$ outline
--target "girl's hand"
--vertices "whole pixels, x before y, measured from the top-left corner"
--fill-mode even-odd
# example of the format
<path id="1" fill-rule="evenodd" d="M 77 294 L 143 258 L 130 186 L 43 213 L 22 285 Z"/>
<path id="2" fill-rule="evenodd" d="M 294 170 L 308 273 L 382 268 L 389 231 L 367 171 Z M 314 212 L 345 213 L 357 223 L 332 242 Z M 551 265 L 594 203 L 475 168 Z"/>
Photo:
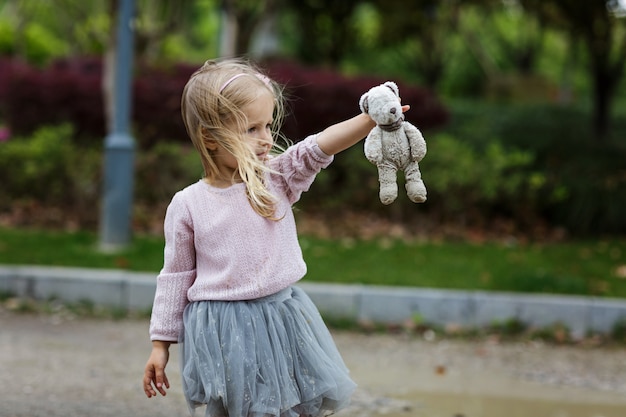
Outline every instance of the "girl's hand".
<path id="1" fill-rule="evenodd" d="M 169 382 L 165 372 L 165 368 L 169 358 L 169 342 L 157 341 L 153 341 L 153 348 L 151 354 L 145 367 L 143 381 L 143 388 L 146 395 L 149 398 L 157 395 L 157 390 L 161 395 L 165 396 L 166 394 L 165 388 L 169 389 Z"/>
<path id="2" fill-rule="evenodd" d="M 410 105 L 402 105 L 402 107 L 401 108 L 403 113 L 407 112 L 410 108 Z"/>

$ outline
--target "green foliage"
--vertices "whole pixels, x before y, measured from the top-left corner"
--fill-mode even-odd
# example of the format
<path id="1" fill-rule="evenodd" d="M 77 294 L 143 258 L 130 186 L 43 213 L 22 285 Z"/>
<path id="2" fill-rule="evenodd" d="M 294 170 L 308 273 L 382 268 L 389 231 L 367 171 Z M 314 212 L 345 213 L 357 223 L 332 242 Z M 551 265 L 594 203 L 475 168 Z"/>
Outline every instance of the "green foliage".
<path id="1" fill-rule="evenodd" d="M 427 204 L 417 206 L 406 198 L 403 188 L 404 181 L 403 172 L 398 172 L 398 182 L 400 189 L 398 200 L 388 209 L 381 205 L 378 199 L 378 183 L 376 167 L 364 159 L 362 146 L 356 146 L 338 155 L 331 168 L 320 173 L 310 191 L 304 195 L 300 206 L 327 210 L 354 209 L 407 218 L 427 209 L 435 219 L 453 222 L 461 218 L 472 224 L 485 224 L 495 215 L 513 218 L 521 222 L 530 222 L 538 219 L 537 206 L 545 179 L 541 170 L 534 167 L 534 156 L 531 151 L 505 146 L 494 139 L 479 145 L 446 133 L 425 135 L 429 152 L 419 165 L 429 194 Z"/>
<path id="2" fill-rule="evenodd" d="M 0 55 L 12 55 L 15 51 L 15 29 L 7 19 L 2 18 L 0 21 Z"/>
<path id="3" fill-rule="evenodd" d="M 620 214 L 626 212 L 626 179 L 623 162 L 626 158 L 626 127 L 623 113 L 618 113 L 611 134 L 614 141 L 601 145 L 594 143 L 591 138 L 589 110 L 578 106 L 564 106 L 547 103 L 543 104 L 503 105 L 495 103 L 473 102 L 452 102 L 452 123 L 445 131 L 462 139 L 474 149 L 484 149 L 489 144 L 489 138 L 499 138 L 508 147 L 529 152 L 534 156 L 527 168 L 532 175 L 530 184 L 537 189 L 532 202 L 535 211 L 542 213 L 551 223 L 560 225 L 577 234 L 622 233 L 626 232 L 626 217 Z M 433 156 L 429 153 L 425 159 Z"/>
<path id="4" fill-rule="evenodd" d="M 349 50 L 354 44 L 356 35 L 350 23 L 356 8 L 362 2 L 353 0 L 336 1 L 332 0 L 297 0 L 286 2 L 286 9 L 291 16 L 289 31 L 289 38 L 295 39 L 296 47 L 294 51 L 299 59 L 308 63 L 337 65 L 341 60 L 345 52 Z"/>
<path id="5" fill-rule="evenodd" d="M 560 344 L 567 343 L 571 341 L 571 332 L 569 328 L 562 323 L 558 322 L 548 326 L 541 328 L 533 329 L 529 332 L 531 338 L 549 342 L 554 343 Z"/>
<path id="6" fill-rule="evenodd" d="M 0 190 L 0 209 L 5 210 L 22 211 L 24 218 L 19 222 L 45 224 L 49 221 L 56 223 L 68 222 L 93 226 L 97 220 L 98 212 L 93 208 L 97 205 L 101 159 L 98 149 L 77 147 L 72 141 L 73 129 L 68 123 L 63 125 L 39 128 L 31 137 L 26 138 L 14 137 L 0 144 L 0 175 L 3 179 L 3 186 Z M 34 214 L 31 210 L 39 212 Z"/>
<path id="7" fill-rule="evenodd" d="M 73 128 L 68 124 L 38 129 L 30 138 L 14 137 L 0 144 L 0 175 L 3 179 L 3 185 L 0 189 L 0 210 L 8 211 L 19 206 L 38 207 L 47 206 L 43 213 L 56 213 L 60 216 L 56 221 L 62 224 L 67 221 L 86 227 L 94 227 L 98 218 L 98 211 L 94 210 L 100 197 L 100 181 L 102 161 L 102 151 L 100 147 L 79 147 L 72 142 Z M 143 227 L 153 227 L 147 224 L 155 215 L 146 217 L 147 213 L 167 204 L 175 192 L 202 177 L 202 167 L 196 152 L 189 147 L 165 142 L 161 142 L 149 150 L 137 152 L 136 160 L 135 195 L 137 222 Z"/>
<path id="8" fill-rule="evenodd" d="M 75 44 L 73 46 L 74 51 L 81 55 L 101 55 L 105 53 L 107 44 L 108 34 L 114 26 L 116 16 L 106 14 L 106 13 L 93 11 L 87 15 L 84 21 L 76 22 L 72 29 L 74 33 Z"/>
<path id="9" fill-rule="evenodd" d="M 361 3 L 356 7 L 351 20 L 356 39 L 355 46 L 359 46 L 370 47 L 375 46 L 381 30 L 381 18 L 382 18 L 371 3 Z"/>
<path id="10" fill-rule="evenodd" d="M 613 339 L 619 342 L 626 342 L 626 317 L 623 317 L 615 323 L 611 332 L 611 335 Z"/>
<path id="11" fill-rule="evenodd" d="M 559 106 L 501 106 L 475 102 L 471 103 L 452 103 L 452 123 L 444 133 L 423 132 L 428 144 L 428 153 L 420 165 L 430 198 L 424 205 L 416 205 L 408 201 L 401 187 L 398 200 L 390 207 L 381 205 L 378 199 L 377 169 L 364 158 L 362 146 L 358 145 L 338 155 L 331 168 L 320 173 L 311 189 L 298 204 L 298 208 L 331 213 L 337 210 L 354 210 L 373 213 L 411 224 L 427 218 L 436 223 L 489 228 L 493 219 L 508 219 L 519 230 L 527 230 L 543 222 L 564 227 L 573 234 L 599 235 L 603 233 L 619 235 L 626 230 L 626 181 L 623 165 L 626 154 L 625 146 L 617 141 L 605 147 L 589 145 L 584 127 L 588 116 L 583 110 Z M 71 141 L 74 132 L 68 124 L 40 129 L 30 138 L 15 137 L 0 144 L 0 174 L 4 180 L 0 192 L 2 210 L 11 210 L 24 204 L 48 207 L 47 214 L 53 210 L 85 227 L 94 227 L 98 212 L 92 209 L 98 203 L 101 160 L 101 149 L 94 147 L 78 146 Z M 154 230 L 154 213 L 162 211 L 174 193 L 202 176 L 202 168 L 195 151 L 185 145 L 161 142 L 150 149 L 136 153 L 135 225 Z M 523 278 L 528 286 L 539 285 L 543 278 L 538 272 Z M 626 123 L 615 125 L 614 137 L 626 137 Z M 563 285 L 577 285 L 565 274 L 554 278 L 568 284 L 554 284 L 557 290 Z M 403 176 L 399 173 L 398 182 L 403 187 Z"/>
<path id="12" fill-rule="evenodd" d="M 65 55 L 68 51 L 68 43 L 58 38 L 44 26 L 35 22 L 26 24 L 19 35 L 14 24 L 5 19 L 0 19 L 0 55 L 12 55 L 21 52 L 28 61 L 38 65 L 42 65 L 52 57 Z"/>
<path id="13" fill-rule="evenodd" d="M 69 176 L 72 148 L 71 140 L 72 132 L 72 126 L 67 125 L 39 129 L 30 139 L 14 138 L 0 145 L 0 177 L 4 178 L 2 201 L 8 202 L 16 198 L 33 198 L 48 201 L 62 198 L 67 189 L 67 181 Z"/>
<path id="14" fill-rule="evenodd" d="M 37 23 L 31 23 L 26 26 L 24 33 L 26 48 L 26 56 L 29 61 L 41 65 L 48 61 L 52 56 L 63 56 L 69 51 L 69 44 L 65 41 L 57 37 L 44 26 Z"/>
<path id="15" fill-rule="evenodd" d="M 137 157 L 136 172 L 136 180 L 138 184 L 135 195 L 138 201 L 151 206 L 159 203 L 168 202 L 175 193 L 186 186 L 200 179 L 203 175 L 203 168 L 197 152 L 190 146 L 182 146 L 176 143 L 161 142 L 149 150 L 140 151 Z"/>
<path id="16" fill-rule="evenodd" d="M 445 209 L 455 212 L 472 208 L 487 207 L 496 203 L 515 205 L 527 193 L 531 194 L 537 191 L 537 185 L 541 183 L 541 173 L 528 171 L 534 158 L 531 152 L 517 149 L 506 150 L 500 142 L 494 141 L 485 144 L 483 149 L 476 148 L 466 141 L 460 140 L 448 134 L 439 134 L 429 138 L 427 157 L 421 162 L 421 168 L 428 177 L 428 190 L 439 199 L 445 200 Z"/>
<path id="17" fill-rule="evenodd" d="M 445 68 L 445 72 L 438 90 L 439 93 L 451 97 L 480 97 L 483 93 L 487 79 L 487 76 L 474 55 L 468 47 L 465 40 L 459 36 L 451 36 L 448 40 L 447 50 L 448 50 L 447 64 Z"/>
<path id="18" fill-rule="evenodd" d="M 511 318 L 503 321 L 498 321 L 491 324 L 487 329 L 490 333 L 494 332 L 508 338 L 516 337 L 520 336 L 525 333 L 528 328 L 528 326 L 517 318 Z"/>

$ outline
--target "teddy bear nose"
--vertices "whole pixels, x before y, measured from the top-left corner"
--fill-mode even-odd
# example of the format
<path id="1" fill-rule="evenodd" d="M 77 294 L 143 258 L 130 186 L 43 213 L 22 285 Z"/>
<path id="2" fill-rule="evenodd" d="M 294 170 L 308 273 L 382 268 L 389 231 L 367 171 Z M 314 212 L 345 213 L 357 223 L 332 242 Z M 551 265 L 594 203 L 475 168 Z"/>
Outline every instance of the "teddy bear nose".
<path id="1" fill-rule="evenodd" d="M 396 110 L 397 111 L 395 107 L 393 108 L 391 108 L 390 111 L 391 114 L 396 114 Z"/>

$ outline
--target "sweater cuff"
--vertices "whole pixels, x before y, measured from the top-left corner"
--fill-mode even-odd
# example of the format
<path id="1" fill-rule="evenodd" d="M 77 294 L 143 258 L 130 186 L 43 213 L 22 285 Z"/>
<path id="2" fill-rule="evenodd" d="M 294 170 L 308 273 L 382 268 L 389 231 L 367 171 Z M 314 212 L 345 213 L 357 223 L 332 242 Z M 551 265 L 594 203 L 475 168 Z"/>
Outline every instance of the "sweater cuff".
<path id="1" fill-rule="evenodd" d="M 335 156 L 326 154 L 319 146 L 317 142 L 317 139 L 320 134 L 321 133 L 316 133 L 318 134 L 313 135 L 306 139 L 306 140 L 310 140 L 312 143 L 311 148 L 312 146 L 312 148 L 316 154 L 318 156 L 324 160 L 331 161 L 332 161 L 334 157 Z"/>

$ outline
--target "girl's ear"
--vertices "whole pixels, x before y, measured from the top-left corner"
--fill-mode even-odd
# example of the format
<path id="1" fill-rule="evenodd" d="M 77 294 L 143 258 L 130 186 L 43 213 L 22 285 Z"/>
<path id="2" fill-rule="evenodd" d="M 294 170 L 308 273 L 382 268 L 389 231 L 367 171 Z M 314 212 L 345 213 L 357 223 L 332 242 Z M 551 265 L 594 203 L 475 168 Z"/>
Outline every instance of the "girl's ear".
<path id="1" fill-rule="evenodd" d="M 205 137 L 204 140 L 205 146 L 208 150 L 213 151 L 215 151 L 216 150 L 218 146 L 217 141 L 209 137 Z"/>
<path id="2" fill-rule="evenodd" d="M 202 127 L 201 128 L 201 133 L 203 142 L 208 150 L 213 151 L 217 149 L 217 141 L 211 137 L 208 131 L 209 130 Z"/>

